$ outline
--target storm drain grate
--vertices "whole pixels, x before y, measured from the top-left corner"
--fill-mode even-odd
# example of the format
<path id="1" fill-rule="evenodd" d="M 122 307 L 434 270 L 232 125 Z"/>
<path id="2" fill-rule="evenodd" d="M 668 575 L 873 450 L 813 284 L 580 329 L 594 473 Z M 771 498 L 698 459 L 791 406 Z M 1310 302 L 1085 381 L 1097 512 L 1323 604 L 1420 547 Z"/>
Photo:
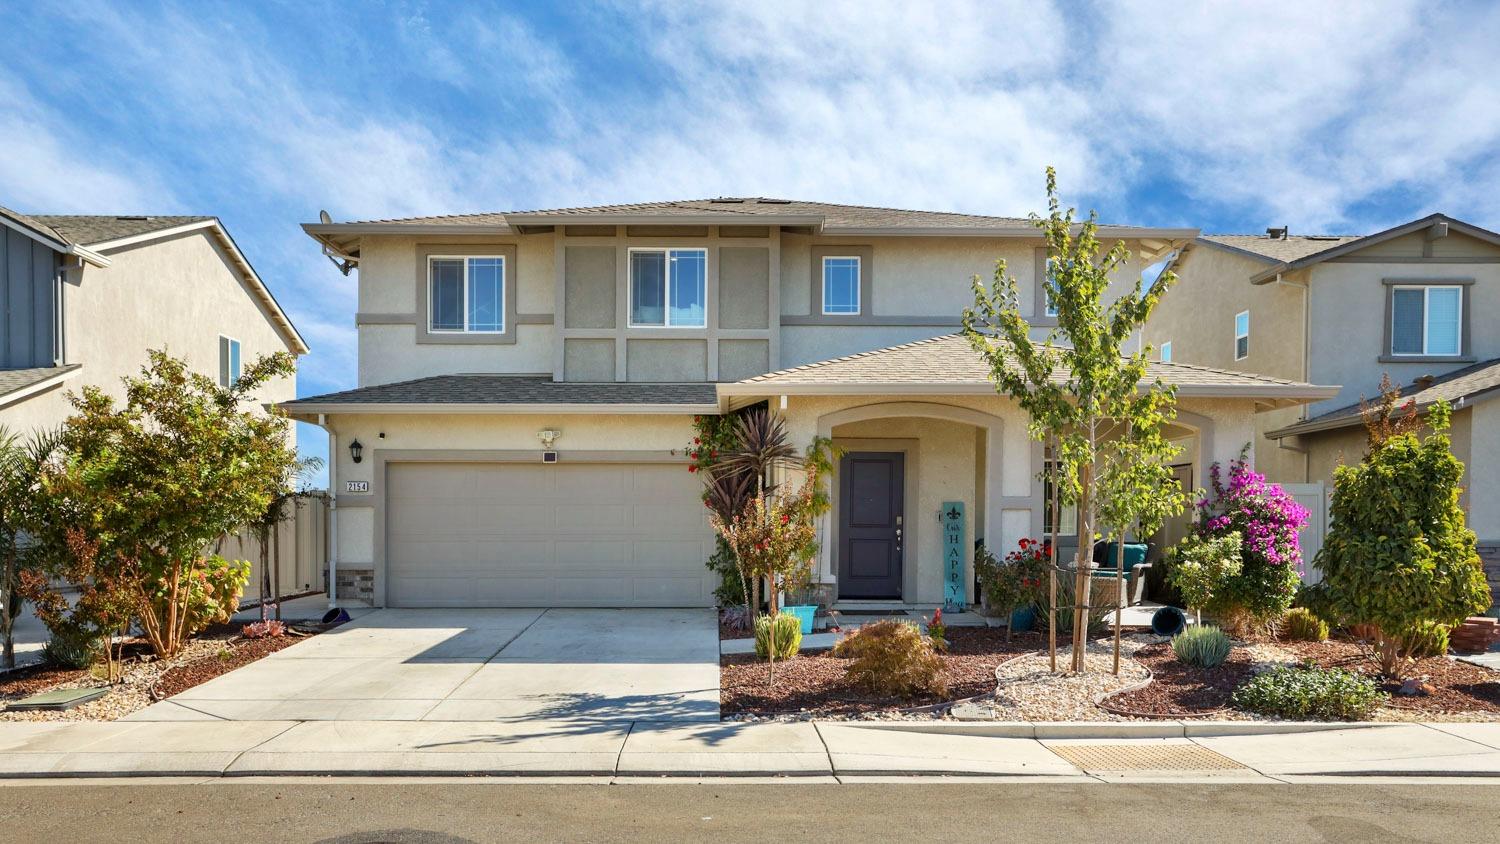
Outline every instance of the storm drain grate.
<path id="1" fill-rule="evenodd" d="M 1085 772 L 1108 771 L 1167 770 L 1181 771 L 1238 770 L 1247 767 L 1218 753 L 1197 745 L 1179 744 L 1132 745 L 1050 745 L 1052 751 Z"/>

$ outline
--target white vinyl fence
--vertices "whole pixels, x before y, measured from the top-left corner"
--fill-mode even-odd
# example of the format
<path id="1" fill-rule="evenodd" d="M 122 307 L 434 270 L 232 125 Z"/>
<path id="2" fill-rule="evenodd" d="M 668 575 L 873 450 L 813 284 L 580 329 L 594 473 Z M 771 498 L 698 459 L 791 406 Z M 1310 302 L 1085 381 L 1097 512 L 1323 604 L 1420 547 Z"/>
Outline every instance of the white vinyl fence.
<path id="1" fill-rule="evenodd" d="M 1303 582 L 1310 585 L 1320 582 L 1322 578 L 1321 572 L 1313 566 L 1312 562 L 1321 548 L 1328 526 L 1330 491 L 1324 482 L 1302 484 L 1283 484 L 1282 488 L 1310 512 L 1308 524 L 1300 533 L 1300 545 L 1304 563 Z"/>

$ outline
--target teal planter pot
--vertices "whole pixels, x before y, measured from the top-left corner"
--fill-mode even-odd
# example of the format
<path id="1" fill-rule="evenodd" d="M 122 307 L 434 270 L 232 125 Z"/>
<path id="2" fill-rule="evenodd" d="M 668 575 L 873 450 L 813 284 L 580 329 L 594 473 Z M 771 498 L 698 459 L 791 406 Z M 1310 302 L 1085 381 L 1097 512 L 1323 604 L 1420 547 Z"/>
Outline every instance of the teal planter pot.
<path id="1" fill-rule="evenodd" d="M 1009 625 L 1012 633 L 1021 632 L 1028 632 L 1034 628 L 1036 617 L 1034 609 L 1028 606 L 1014 610 L 1009 618 Z"/>
<path id="2" fill-rule="evenodd" d="M 799 619 L 802 635 L 812 635 L 814 618 L 817 606 L 813 605 L 805 606 L 782 606 L 779 612 L 796 616 Z"/>

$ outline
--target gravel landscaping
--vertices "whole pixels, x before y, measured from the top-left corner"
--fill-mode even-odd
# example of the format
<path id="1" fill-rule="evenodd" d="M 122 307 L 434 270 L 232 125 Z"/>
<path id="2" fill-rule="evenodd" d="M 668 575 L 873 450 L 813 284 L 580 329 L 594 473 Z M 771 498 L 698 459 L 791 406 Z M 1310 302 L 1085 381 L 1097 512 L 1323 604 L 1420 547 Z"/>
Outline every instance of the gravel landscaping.
<path id="1" fill-rule="evenodd" d="M 112 721 L 142 709 L 166 697 L 173 695 L 301 641 L 307 637 L 290 635 L 254 640 L 239 638 L 239 626 L 222 625 L 203 632 L 188 643 L 181 654 L 168 661 L 157 660 L 143 639 L 126 642 L 123 681 L 113 686 L 90 670 L 63 669 L 43 664 L 24 668 L 0 676 L 0 705 L 45 691 L 72 688 L 110 688 L 109 692 L 101 698 L 64 711 L 0 711 L 0 721 Z"/>

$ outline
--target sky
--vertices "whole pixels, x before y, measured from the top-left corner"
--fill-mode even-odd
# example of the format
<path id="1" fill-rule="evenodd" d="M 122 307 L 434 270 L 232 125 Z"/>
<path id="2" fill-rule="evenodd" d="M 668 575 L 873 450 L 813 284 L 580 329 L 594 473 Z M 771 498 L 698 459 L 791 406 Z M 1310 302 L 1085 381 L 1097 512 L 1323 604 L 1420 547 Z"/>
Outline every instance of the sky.
<path id="1" fill-rule="evenodd" d="M 314 349 L 300 364 L 299 395 L 313 395 L 355 385 L 355 278 L 341 276 L 297 226 L 325 211 L 342 220 L 741 195 L 1005 215 L 1044 210 L 1044 168 L 1055 165 L 1065 201 L 1117 224 L 1200 227 L 1206 233 L 1253 233 L 1284 225 L 1294 233 L 1368 233 L 1438 211 L 1496 230 L 1500 223 L 1500 3 L 1360 2 L 874 2 L 393 2 L 0 2 L 0 205 L 32 213 L 212 214 L 220 217 Z M 326 451 L 322 432 L 303 425 L 298 438 L 310 456 Z"/>

